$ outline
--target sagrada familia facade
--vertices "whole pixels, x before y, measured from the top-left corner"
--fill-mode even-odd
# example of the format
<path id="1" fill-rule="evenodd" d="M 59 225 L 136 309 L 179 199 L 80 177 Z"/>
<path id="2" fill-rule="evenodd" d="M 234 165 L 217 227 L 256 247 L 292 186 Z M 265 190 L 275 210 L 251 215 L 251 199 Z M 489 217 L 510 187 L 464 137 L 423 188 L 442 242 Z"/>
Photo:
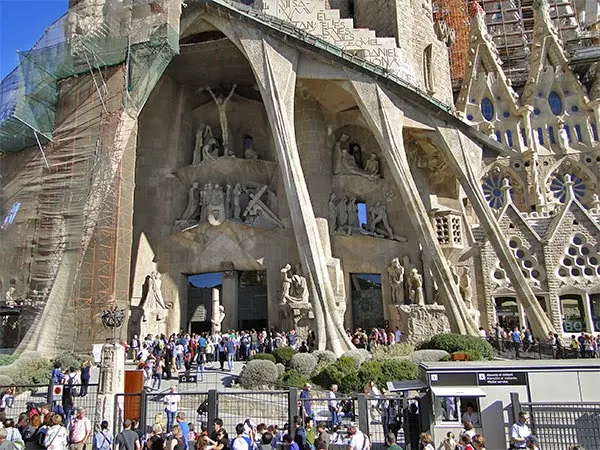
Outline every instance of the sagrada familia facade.
<path id="1" fill-rule="evenodd" d="M 442 331 L 476 334 L 495 325 L 529 327 L 539 339 L 553 333 L 600 332 L 600 143 L 600 46 L 597 2 L 581 0 L 419 1 L 407 0 L 70 0 L 69 13 L 50 26 L 31 51 L 21 53 L 19 67 L 2 82 L 0 103 L 1 251 L 3 345 L 51 352 L 58 348 L 86 349 L 108 337 L 220 329 L 276 328 L 317 331 L 317 346 L 340 353 L 351 347 L 345 329 L 399 326 L 413 343 Z M 189 280 L 208 274 L 219 281 L 212 298 Z"/>

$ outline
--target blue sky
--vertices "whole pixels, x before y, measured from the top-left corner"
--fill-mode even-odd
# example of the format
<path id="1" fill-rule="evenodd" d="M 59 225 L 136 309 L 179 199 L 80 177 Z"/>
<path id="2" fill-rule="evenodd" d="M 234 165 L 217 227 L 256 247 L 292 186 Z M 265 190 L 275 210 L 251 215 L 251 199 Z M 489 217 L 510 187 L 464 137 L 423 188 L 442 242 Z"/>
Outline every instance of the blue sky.
<path id="1" fill-rule="evenodd" d="M 68 0 L 0 0 L 0 80 L 15 68 L 18 62 L 16 50 L 29 50 L 42 34 L 45 28 L 65 13 L 68 7 Z"/>

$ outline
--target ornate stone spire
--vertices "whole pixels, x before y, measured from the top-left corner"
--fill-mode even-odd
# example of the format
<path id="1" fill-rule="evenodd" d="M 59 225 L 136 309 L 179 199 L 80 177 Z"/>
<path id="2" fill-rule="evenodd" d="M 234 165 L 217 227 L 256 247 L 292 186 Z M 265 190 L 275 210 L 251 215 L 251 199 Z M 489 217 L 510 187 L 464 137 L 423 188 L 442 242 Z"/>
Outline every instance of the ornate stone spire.
<path id="1" fill-rule="evenodd" d="M 570 201 L 576 198 L 574 193 L 573 186 L 574 184 L 572 175 L 569 174 L 565 174 L 564 177 L 565 200 L 565 204 Z"/>
<path id="2" fill-rule="evenodd" d="M 504 178 L 502 181 L 502 185 L 501 188 L 504 199 L 504 206 L 508 205 L 513 203 L 511 192 L 511 186 L 510 182 L 508 178 Z"/>

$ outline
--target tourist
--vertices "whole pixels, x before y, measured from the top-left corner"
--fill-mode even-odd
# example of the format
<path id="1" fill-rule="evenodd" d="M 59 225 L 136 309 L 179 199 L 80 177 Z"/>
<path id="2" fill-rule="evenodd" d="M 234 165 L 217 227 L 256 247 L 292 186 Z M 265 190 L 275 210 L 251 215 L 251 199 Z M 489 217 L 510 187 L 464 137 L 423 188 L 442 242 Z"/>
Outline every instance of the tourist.
<path id="1" fill-rule="evenodd" d="M 443 450 L 456 450 L 457 448 L 457 444 L 454 433 L 452 432 L 448 432 L 442 443 L 443 447 Z"/>
<path id="2" fill-rule="evenodd" d="M 214 441 L 214 442 L 218 441 L 218 438 L 219 434 L 223 434 L 224 437 L 228 439 L 228 435 L 226 430 L 223 427 L 223 421 L 219 418 L 217 418 L 213 420 L 213 431 L 210 436 L 210 440 Z"/>
<path id="3" fill-rule="evenodd" d="M 579 353 L 580 345 L 575 335 L 572 335 L 571 337 L 570 348 L 575 358 L 577 358 L 579 357 Z"/>
<path id="4" fill-rule="evenodd" d="M 315 450 L 328 450 L 328 444 L 326 443 L 322 440 L 318 438 L 316 439 L 315 440 Z"/>
<path id="5" fill-rule="evenodd" d="M 338 426 L 341 422 L 340 410 L 340 406 L 337 401 L 336 394 L 338 390 L 337 384 L 333 384 L 327 394 L 328 402 L 328 409 L 331 415 L 332 426 Z"/>
<path id="6" fill-rule="evenodd" d="M 328 448 L 330 443 L 331 443 L 331 436 L 327 431 L 326 427 L 325 422 L 319 422 L 317 426 L 317 439 L 324 443 L 325 444 L 325 448 Z M 317 447 L 316 445 L 315 443 L 315 447 Z"/>
<path id="7" fill-rule="evenodd" d="M 65 416 L 66 425 L 68 426 L 70 423 L 72 413 L 74 406 L 74 399 L 77 395 L 77 391 L 76 387 L 77 383 L 77 375 L 75 367 L 70 367 L 67 374 L 63 379 L 62 404 Z"/>
<path id="8" fill-rule="evenodd" d="M 305 425 L 306 439 L 308 446 L 311 450 L 315 450 L 315 447 L 314 442 L 317 436 L 317 431 L 315 427 L 314 428 L 314 423 L 313 418 L 309 416 L 305 418 Z"/>
<path id="9" fill-rule="evenodd" d="M 518 419 L 511 427 L 509 439 L 511 444 L 513 448 L 518 449 L 522 449 L 527 448 L 526 443 L 526 438 L 531 435 L 531 431 L 528 425 L 529 415 L 525 412 L 519 412 Z"/>
<path id="10" fill-rule="evenodd" d="M 235 346 L 233 340 L 228 337 L 224 337 L 225 341 L 223 345 L 227 360 L 228 367 L 228 371 L 231 372 L 233 371 L 234 360 L 235 354 Z"/>
<path id="11" fill-rule="evenodd" d="M 308 383 L 305 383 L 302 390 L 300 394 L 300 400 L 301 410 L 300 414 L 304 417 L 313 417 L 313 409 L 312 411 L 313 402 L 312 397 L 310 392 L 312 388 L 312 385 Z"/>
<path id="12" fill-rule="evenodd" d="M 6 439 L 6 430 L 2 428 L 0 428 L 0 450 L 14 450 L 15 448 L 14 443 L 11 442 Z"/>
<path id="13" fill-rule="evenodd" d="M 177 424 L 180 428 L 182 433 L 182 437 L 184 441 L 184 450 L 188 450 L 189 444 L 188 438 L 190 430 L 189 426 L 188 425 L 185 421 L 185 416 L 184 412 L 178 412 L 176 418 Z"/>
<path id="14" fill-rule="evenodd" d="M 526 439 L 526 448 L 532 450 L 539 450 L 538 444 L 539 444 L 537 437 L 534 435 L 529 435 Z"/>
<path id="15" fill-rule="evenodd" d="M 93 450 L 111 450 L 113 442 L 113 437 L 108 429 L 109 425 L 108 421 L 105 420 L 101 422 L 100 429 L 94 436 L 93 443 Z"/>
<path id="16" fill-rule="evenodd" d="M 160 390 L 163 375 L 165 367 L 164 357 L 159 356 L 156 360 L 154 365 L 152 378 L 153 378 L 152 386 L 152 390 Z"/>
<path id="17" fill-rule="evenodd" d="M 6 432 L 6 440 L 14 443 L 16 448 L 19 450 L 22 450 L 25 446 L 24 440 L 19 431 L 15 426 L 14 420 L 9 418 L 4 420 L 2 424 Z"/>
<path id="18" fill-rule="evenodd" d="M 477 434 L 473 437 L 472 442 L 473 446 L 475 450 L 486 450 L 485 447 L 485 440 L 482 434 Z"/>
<path id="19" fill-rule="evenodd" d="M 301 450 L 305 450 L 307 447 L 307 441 L 306 432 L 302 425 L 303 425 L 302 417 L 298 416 L 294 416 L 294 421 L 295 431 L 294 440 L 298 446 Z"/>
<path id="20" fill-rule="evenodd" d="M 57 385 L 61 384 L 64 376 L 62 371 L 61 369 L 61 365 L 59 361 L 55 361 L 54 363 L 54 367 L 51 374 L 51 381 L 52 385 Z"/>
<path id="21" fill-rule="evenodd" d="M 132 352 L 132 359 L 133 359 L 135 363 L 137 360 L 137 356 L 139 352 L 140 348 L 140 342 L 138 338 L 138 335 L 134 335 L 130 345 Z"/>
<path id="22" fill-rule="evenodd" d="M 76 411 L 76 416 L 70 421 L 69 428 L 70 446 L 71 450 L 83 450 L 90 434 L 92 430 L 91 422 L 85 415 L 85 409 L 80 407 Z"/>
<path id="23" fill-rule="evenodd" d="M 115 450 L 140 450 L 141 446 L 138 434 L 132 430 L 132 421 L 128 419 L 123 422 L 123 431 L 116 435 L 115 442 Z M 183 450 L 182 448 L 177 450 Z"/>
<path id="24" fill-rule="evenodd" d="M 167 416 L 167 432 L 171 432 L 171 427 L 174 425 L 177 412 L 178 412 L 178 404 L 180 400 L 180 395 L 176 393 L 176 385 L 170 386 L 169 394 L 165 395 L 163 399 L 163 403 L 165 404 L 165 412 Z"/>
<path id="25" fill-rule="evenodd" d="M 465 421 L 467 422 L 464 422 L 464 428 L 461 432 L 460 436 L 465 435 L 467 435 L 472 439 L 476 432 L 474 428 L 473 423 L 469 421 Z"/>
<path id="26" fill-rule="evenodd" d="M 66 450 L 68 442 L 68 433 L 65 427 L 62 426 L 62 416 L 58 414 L 54 414 L 51 418 L 51 425 L 48 430 L 45 437 L 44 441 L 44 445 L 47 450 Z"/>
<path id="27" fill-rule="evenodd" d="M 470 435 L 466 434 L 462 434 L 460 437 L 459 442 L 460 445 L 462 450 L 474 450 L 473 446 L 472 445 L 472 438 Z"/>
<path id="28" fill-rule="evenodd" d="M 287 450 L 301 450 L 299 446 L 295 440 L 292 440 L 291 436 L 289 434 L 285 434 L 283 437 L 282 441 L 284 446 Z"/>
<path id="29" fill-rule="evenodd" d="M 6 409 L 13 408 L 15 399 L 16 391 L 16 386 L 12 385 L 11 385 L 4 391 L 1 397 L 0 402 L 0 407 Z"/>
<path id="30" fill-rule="evenodd" d="M 166 450 L 184 450 L 186 445 L 182 430 L 179 425 L 173 425 L 172 430 L 172 439 L 167 443 Z"/>
<path id="31" fill-rule="evenodd" d="M 387 433 L 385 436 L 385 443 L 388 450 L 402 450 L 400 446 L 396 443 L 396 435 L 393 433 Z"/>
<path id="32" fill-rule="evenodd" d="M 252 450 L 252 442 L 250 438 L 245 434 L 245 425 L 239 422 L 236 426 L 236 437 L 231 441 L 230 446 L 230 450 Z"/>
<path id="33" fill-rule="evenodd" d="M 152 432 L 146 443 L 147 450 L 163 450 L 165 445 L 165 437 L 163 433 L 163 428 L 160 423 L 155 423 L 152 428 Z"/>
<path id="34" fill-rule="evenodd" d="M 512 343 L 515 353 L 515 359 L 519 359 L 520 357 L 520 352 L 522 340 L 521 334 L 518 328 L 519 327 L 514 327 L 513 331 L 511 333 L 511 339 Z"/>
<path id="35" fill-rule="evenodd" d="M 351 425 L 348 430 L 348 435 L 350 439 L 348 445 L 347 450 L 368 450 L 371 448 L 369 438 L 365 434 L 360 431 L 356 425 Z"/>

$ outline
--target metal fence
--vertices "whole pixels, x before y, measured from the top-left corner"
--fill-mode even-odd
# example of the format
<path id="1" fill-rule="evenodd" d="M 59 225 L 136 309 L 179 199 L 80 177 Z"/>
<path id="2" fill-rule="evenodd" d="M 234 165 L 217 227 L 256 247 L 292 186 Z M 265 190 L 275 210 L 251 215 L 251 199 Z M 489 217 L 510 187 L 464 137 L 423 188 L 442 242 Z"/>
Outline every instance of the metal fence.
<path id="1" fill-rule="evenodd" d="M 565 347 L 557 348 L 546 342 L 537 342 L 533 343 L 521 343 L 519 347 L 518 359 L 568 359 L 587 358 L 591 356 L 578 350 L 574 350 L 569 347 Z M 493 346 L 497 355 L 506 358 L 517 359 L 517 354 L 514 343 L 510 340 L 503 339 L 499 341 L 495 340 L 489 340 Z"/>
<path id="2" fill-rule="evenodd" d="M 6 409 L 6 416 L 9 418 L 17 419 L 21 413 L 27 412 L 33 407 L 43 404 L 48 404 L 52 410 L 58 410 L 65 409 L 62 401 L 62 389 L 65 387 L 61 385 L 53 387 L 46 385 L 42 386 L 30 385 L 15 385 L 15 395 L 10 395 L 5 399 Z M 85 408 L 89 412 L 94 411 L 96 407 L 98 391 L 98 384 L 90 384 L 86 386 L 82 385 L 71 385 L 75 390 L 76 395 L 73 396 L 73 405 L 72 410 L 81 407 Z M 11 386 L 0 386 L 0 393 L 4 394 Z"/>
<path id="3" fill-rule="evenodd" d="M 540 442 L 540 448 L 547 450 L 563 450 L 572 445 L 579 445 L 586 449 L 600 449 L 600 403 L 559 404 L 555 403 L 521 403 L 521 409 L 530 412 L 533 433 L 537 436 Z"/>

